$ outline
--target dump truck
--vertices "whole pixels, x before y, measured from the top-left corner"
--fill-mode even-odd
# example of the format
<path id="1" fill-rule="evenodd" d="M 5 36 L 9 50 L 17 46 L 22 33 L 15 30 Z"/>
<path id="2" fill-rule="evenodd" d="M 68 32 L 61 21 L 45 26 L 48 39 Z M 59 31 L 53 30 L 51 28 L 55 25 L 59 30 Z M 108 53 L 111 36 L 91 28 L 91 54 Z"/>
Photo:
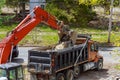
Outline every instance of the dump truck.
<path id="1" fill-rule="evenodd" d="M 31 80 L 72 80 L 75 78 L 73 77 L 78 77 L 81 72 L 93 69 L 97 70 L 101 70 L 103 66 L 103 58 L 98 52 L 98 47 L 97 43 L 92 40 L 91 40 L 90 36 L 81 34 L 80 34 L 78 35 L 77 36 L 76 43 L 72 46 L 62 49 L 58 49 L 56 50 L 54 46 L 50 47 L 51 46 L 47 47 L 35 48 L 36 49 L 29 50 L 28 57 L 28 70 L 31 74 Z"/>

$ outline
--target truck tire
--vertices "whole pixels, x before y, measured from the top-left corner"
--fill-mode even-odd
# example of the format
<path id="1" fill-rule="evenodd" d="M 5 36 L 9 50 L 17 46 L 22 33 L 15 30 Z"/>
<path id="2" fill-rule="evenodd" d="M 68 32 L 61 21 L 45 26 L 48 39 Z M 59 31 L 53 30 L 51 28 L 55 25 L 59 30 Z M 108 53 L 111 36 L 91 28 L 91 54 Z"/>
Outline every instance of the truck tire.
<path id="1" fill-rule="evenodd" d="M 73 70 L 68 70 L 66 74 L 66 80 L 74 80 L 74 74 Z"/>
<path id="2" fill-rule="evenodd" d="M 79 76 L 80 72 L 80 67 L 79 66 L 75 66 L 74 69 L 74 77 L 78 78 L 77 77 Z"/>
<path id="3" fill-rule="evenodd" d="M 99 59 L 96 66 L 96 70 L 98 71 L 102 69 L 103 67 L 103 59 Z"/>
<path id="4" fill-rule="evenodd" d="M 63 73 L 58 73 L 56 79 L 57 80 L 65 80 L 65 77 Z"/>

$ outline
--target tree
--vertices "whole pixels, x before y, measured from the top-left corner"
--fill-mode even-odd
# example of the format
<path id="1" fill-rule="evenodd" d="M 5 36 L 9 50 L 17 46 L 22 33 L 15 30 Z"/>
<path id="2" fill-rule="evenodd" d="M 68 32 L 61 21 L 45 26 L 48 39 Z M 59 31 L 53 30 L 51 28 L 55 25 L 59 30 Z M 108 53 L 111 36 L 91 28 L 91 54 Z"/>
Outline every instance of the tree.
<path id="1" fill-rule="evenodd" d="M 91 11 L 93 10 L 90 9 L 92 9 L 91 7 L 86 5 L 82 4 L 79 5 L 78 1 L 76 0 L 58 0 L 60 1 L 56 0 L 52 0 L 52 1 L 48 3 L 46 7 L 47 11 L 56 16 L 57 16 L 58 19 L 62 20 L 66 23 L 72 26 L 80 27 L 87 26 L 87 24 L 93 17 L 95 13 Z"/>
<path id="2" fill-rule="evenodd" d="M 111 32 L 112 22 L 112 18 L 113 10 L 113 6 L 114 0 L 111 0 L 110 11 L 109 23 L 108 30 L 108 43 L 110 43 Z"/>
<path id="3" fill-rule="evenodd" d="M 79 4 L 92 5 L 90 6 L 98 5 L 102 7 L 104 7 L 105 11 L 105 13 L 109 13 L 110 16 L 109 19 L 108 34 L 108 43 L 110 43 L 111 30 L 113 29 L 111 29 L 112 25 L 112 16 L 113 10 L 113 6 L 119 6 L 120 4 L 120 0 L 79 0 Z"/>
<path id="4" fill-rule="evenodd" d="M 94 6 L 99 6 L 104 7 L 105 11 L 109 11 L 111 2 L 111 0 L 79 0 L 79 4 L 82 4 Z M 113 6 L 114 5 L 115 6 L 119 6 L 120 4 L 120 0 L 114 0 Z"/>
<path id="5" fill-rule="evenodd" d="M 6 0 L 6 5 L 10 7 L 17 8 L 19 8 L 21 13 L 24 15 L 25 15 L 25 3 L 26 3 L 30 0 Z"/>
<path id="6" fill-rule="evenodd" d="M 99 4 L 101 0 L 79 0 L 79 4 L 91 5 L 95 5 Z"/>
<path id="7" fill-rule="evenodd" d="M 5 0 L 1 0 L 0 3 L 0 12 L 1 14 L 1 9 L 4 5 L 5 4 Z"/>

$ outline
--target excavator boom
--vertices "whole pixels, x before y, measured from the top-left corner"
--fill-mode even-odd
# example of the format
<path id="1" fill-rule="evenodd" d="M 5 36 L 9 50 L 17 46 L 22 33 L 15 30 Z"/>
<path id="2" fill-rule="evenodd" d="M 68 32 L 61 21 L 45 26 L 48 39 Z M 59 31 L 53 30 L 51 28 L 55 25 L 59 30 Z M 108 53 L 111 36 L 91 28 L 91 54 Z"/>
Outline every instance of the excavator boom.
<path id="1" fill-rule="evenodd" d="M 43 23 L 48 25 L 52 28 L 57 29 L 55 30 L 60 30 L 60 27 L 57 23 L 57 21 L 55 17 L 51 15 L 50 14 L 39 7 L 37 7 L 39 6 L 35 7 L 33 11 L 34 15 L 35 16 L 31 16 L 31 14 L 28 14 L 26 18 L 12 31 L 11 32 L 11 33 L 0 42 L 0 64 L 6 63 L 8 60 L 12 50 L 14 46 L 16 46 L 29 32 L 40 23 Z"/>

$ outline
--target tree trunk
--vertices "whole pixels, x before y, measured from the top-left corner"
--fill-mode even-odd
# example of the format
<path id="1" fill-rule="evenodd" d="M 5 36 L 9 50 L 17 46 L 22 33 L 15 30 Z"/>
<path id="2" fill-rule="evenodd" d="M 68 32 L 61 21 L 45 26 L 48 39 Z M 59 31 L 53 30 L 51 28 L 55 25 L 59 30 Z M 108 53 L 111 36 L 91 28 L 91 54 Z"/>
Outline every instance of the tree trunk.
<path id="1" fill-rule="evenodd" d="M 21 12 L 23 19 L 25 16 L 25 3 L 20 3 L 20 14 Z"/>
<path id="2" fill-rule="evenodd" d="M 113 4 L 114 0 L 111 0 L 110 11 L 109 23 L 108 32 L 108 43 L 110 43 L 111 31 L 112 24 L 112 20 L 113 8 Z"/>

